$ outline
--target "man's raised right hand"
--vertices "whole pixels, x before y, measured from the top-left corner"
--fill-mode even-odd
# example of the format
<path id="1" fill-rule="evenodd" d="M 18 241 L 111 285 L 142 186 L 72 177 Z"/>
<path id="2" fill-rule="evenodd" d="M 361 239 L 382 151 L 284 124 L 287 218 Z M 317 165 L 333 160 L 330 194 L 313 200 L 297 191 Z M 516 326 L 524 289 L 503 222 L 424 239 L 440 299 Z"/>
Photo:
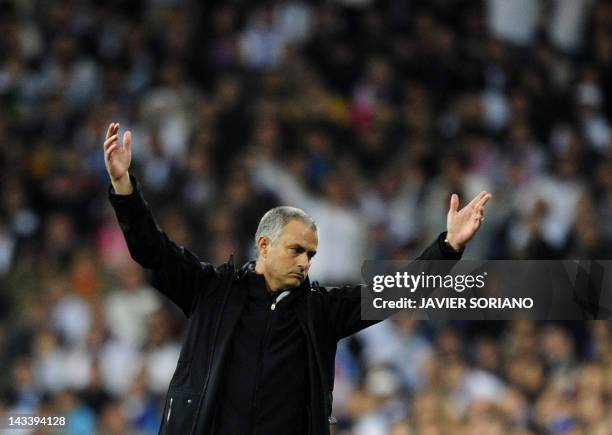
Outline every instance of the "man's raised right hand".
<path id="1" fill-rule="evenodd" d="M 128 170 L 131 160 L 131 131 L 126 131 L 123 135 L 123 144 L 119 142 L 119 123 L 111 123 L 108 128 L 104 145 L 104 155 L 105 165 L 108 172 L 114 189 L 117 194 L 130 194 L 133 188 L 129 178 Z"/>

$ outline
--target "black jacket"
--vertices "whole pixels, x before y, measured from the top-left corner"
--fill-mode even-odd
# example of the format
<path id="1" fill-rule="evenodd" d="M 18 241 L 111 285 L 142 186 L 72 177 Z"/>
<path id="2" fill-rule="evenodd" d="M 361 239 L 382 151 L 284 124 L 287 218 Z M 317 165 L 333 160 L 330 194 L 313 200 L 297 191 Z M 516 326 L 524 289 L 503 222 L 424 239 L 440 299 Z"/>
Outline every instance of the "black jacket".
<path id="1" fill-rule="evenodd" d="M 175 372 L 170 383 L 163 414 L 159 434 L 186 435 L 204 435 L 210 432 L 224 360 L 229 349 L 233 331 L 246 299 L 246 292 L 240 290 L 239 282 L 245 278 L 245 267 L 237 271 L 231 258 L 219 267 L 201 261 L 190 251 L 173 243 L 156 223 L 135 179 L 131 176 L 134 192 L 129 195 L 117 195 L 109 187 L 109 197 L 133 259 L 153 273 L 153 285 L 183 310 L 188 319 L 188 327 Z M 310 405 L 308 411 L 310 418 L 309 435 L 329 435 L 328 419 L 331 413 L 336 348 L 339 340 L 375 323 L 361 320 L 361 286 L 347 286 L 328 290 L 311 284 L 307 278 L 298 289 L 299 294 L 292 306 L 307 337 Z M 443 232 L 423 253 L 418 259 L 459 259 L 461 255 L 445 248 Z"/>

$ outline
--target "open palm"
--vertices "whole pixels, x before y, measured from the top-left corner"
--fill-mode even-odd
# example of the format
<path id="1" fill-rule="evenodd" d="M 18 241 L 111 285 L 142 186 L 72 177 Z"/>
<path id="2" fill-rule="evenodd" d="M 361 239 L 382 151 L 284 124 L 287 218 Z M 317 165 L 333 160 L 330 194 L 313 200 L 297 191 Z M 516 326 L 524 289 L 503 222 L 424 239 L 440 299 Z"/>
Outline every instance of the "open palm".
<path id="1" fill-rule="evenodd" d="M 457 194 L 452 194 L 450 202 L 450 206 L 447 218 L 447 239 L 449 243 L 454 249 L 459 250 L 474 237 L 484 219 L 484 207 L 492 196 L 489 192 L 482 191 L 468 204 L 459 211 L 459 198 Z"/>
<path id="2" fill-rule="evenodd" d="M 119 127 L 119 123 L 111 123 L 108 128 L 104 145 L 104 156 L 106 168 L 110 176 L 113 181 L 118 180 L 124 175 L 125 175 L 130 165 L 131 159 L 131 131 L 126 131 L 123 136 L 123 142 L 119 143 L 119 134 L 118 136 Z"/>

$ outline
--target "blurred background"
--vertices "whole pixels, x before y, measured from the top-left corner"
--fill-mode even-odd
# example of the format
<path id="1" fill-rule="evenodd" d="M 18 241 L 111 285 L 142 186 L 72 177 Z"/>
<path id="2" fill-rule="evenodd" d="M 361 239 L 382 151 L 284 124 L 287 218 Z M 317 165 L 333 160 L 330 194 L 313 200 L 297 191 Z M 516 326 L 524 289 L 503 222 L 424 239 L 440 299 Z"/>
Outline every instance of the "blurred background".
<path id="1" fill-rule="evenodd" d="M 132 173 L 138 178 L 159 222 L 171 238 L 216 265 L 235 253 L 239 262 L 251 259 L 254 230 L 264 211 L 278 204 L 297 205 L 312 214 L 320 228 L 320 247 L 309 276 L 325 285 L 358 281 L 362 259 L 412 258 L 444 228 L 451 192 L 459 193 L 464 203 L 484 188 L 494 194 L 483 226 L 463 258 L 516 259 L 607 259 L 612 253 L 612 1 L 597 0 L 389 0 L 267 1 L 121 0 L 93 1 L 0 0 L 0 412 L 64 413 L 71 423 L 63 433 L 156 434 L 163 400 L 177 360 L 185 324 L 179 312 L 149 286 L 146 273 L 131 260 L 107 198 L 109 182 L 103 163 L 102 144 L 109 122 L 116 121 L 134 134 Z M 612 434 L 612 333 L 611 322 L 537 323 L 527 321 L 442 323 L 389 320 L 339 344 L 334 407 L 341 435 Z"/>

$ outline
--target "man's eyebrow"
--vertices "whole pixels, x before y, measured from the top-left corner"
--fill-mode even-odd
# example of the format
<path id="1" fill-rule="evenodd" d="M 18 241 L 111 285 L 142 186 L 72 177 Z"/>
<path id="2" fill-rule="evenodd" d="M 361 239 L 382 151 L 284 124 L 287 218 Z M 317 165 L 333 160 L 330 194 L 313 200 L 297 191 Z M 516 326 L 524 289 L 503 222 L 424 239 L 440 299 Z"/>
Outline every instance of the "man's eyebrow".
<path id="1" fill-rule="evenodd" d="M 307 251 L 307 253 L 313 256 L 315 255 L 317 251 L 315 250 L 308 250 L 304 247 L 298 243 L 294 243 L 289 246 L 291 247 L 296 247 L 304 251 Z"/>
<path id="2" fill-rule="evenodd" d="M 316 254 L 316 250 L 307 250 L 308 255 L 312 257 L 313 256 Z"/>

